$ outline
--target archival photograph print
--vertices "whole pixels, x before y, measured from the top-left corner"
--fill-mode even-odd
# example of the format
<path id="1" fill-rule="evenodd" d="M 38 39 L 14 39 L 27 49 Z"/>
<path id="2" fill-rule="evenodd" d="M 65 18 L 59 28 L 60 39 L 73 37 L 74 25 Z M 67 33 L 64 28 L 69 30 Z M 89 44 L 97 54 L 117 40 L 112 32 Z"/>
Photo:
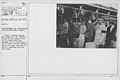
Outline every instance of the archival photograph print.
<path id="1" fill-rule="evenodd" d="M 114 4 L 105 3 L 107 4 L 57 4 L 56 11 L 57 11 L 56 16 L 57 17 L 56 22 L 56 47 L 59 48 L 116 48 L 117 40 L 117 19 L 118 5 L 113 3 Z"/>

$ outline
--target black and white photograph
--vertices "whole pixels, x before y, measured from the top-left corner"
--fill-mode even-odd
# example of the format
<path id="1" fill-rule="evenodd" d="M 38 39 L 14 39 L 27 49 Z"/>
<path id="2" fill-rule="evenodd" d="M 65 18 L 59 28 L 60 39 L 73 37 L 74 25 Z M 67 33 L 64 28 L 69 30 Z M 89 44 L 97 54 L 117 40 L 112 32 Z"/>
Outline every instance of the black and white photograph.
<path id="1" fill-rule="evenodd" d="M 59 48 L 113 48 L 111 49 L 116 48 L 117 40 L 117 17 L 118 5 L 113 3 L 97 4 L 70 4 L 66 3 L 68 4 L 57 4 L 56 7 L 56 47 Z"/>

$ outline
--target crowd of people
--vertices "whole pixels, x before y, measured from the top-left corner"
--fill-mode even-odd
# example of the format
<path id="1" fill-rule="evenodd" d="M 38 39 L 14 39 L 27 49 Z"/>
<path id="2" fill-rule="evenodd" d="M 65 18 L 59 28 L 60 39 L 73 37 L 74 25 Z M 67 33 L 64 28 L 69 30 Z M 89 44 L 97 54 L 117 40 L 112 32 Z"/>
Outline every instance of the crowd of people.
<path id="1" fill-rule="evenodd" d="M 117 32 L 117 21 L 113 20 L 107 20 L 103 18 L 97 18 L 93 20 L 94 19 L 89 19 L 89 18 L 85 20 L 81 21 L 82 20 L 76 21 L 74 21 L 73 18 L 69 18 L 67 19 L 63 19 L 63 23 L 61 24 L 57 24 L 57 41 L 56 39 L 57 43 L 57 47 L 64 48 L 116 48 L 117 34 L 116 36 Z"/>

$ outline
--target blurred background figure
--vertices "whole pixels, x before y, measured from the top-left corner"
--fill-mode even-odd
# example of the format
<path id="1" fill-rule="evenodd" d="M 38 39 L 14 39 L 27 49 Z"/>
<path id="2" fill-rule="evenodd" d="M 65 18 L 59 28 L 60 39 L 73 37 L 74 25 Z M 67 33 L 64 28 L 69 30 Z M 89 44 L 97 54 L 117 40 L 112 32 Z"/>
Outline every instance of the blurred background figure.
<path id="1" fill-rule="evenodd" d="M 69 27 L 68 34 L 69 48 L 73 48 L 74 47 L 73 43 L 74 33 L 74 25 L 72 19 L 70 19 L 68 23 Z"/>

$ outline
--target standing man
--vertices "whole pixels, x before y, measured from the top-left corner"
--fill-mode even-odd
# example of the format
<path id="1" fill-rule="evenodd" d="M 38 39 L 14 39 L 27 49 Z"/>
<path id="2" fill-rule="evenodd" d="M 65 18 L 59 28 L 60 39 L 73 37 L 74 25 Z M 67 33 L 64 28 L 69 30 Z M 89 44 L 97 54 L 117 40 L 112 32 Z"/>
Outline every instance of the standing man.
<path id="1" fill-rule="evenodd" d="M 86 27 L 87 31 L 86 29 L 85 38 L 85 47 L 88 48 L 95 48 L 94 40 L 95 34 L 95 27 L 94 29 L 95 26 L 92 22 L 91 20 L 88 20 Z"/>
<path id="2" fill-rule="evenodd" d="M 101 22 L 99 22 L 96 26 L 95 37 L 94 41 L 97 48 L 103 48 L 105 44 L 106 37 L 107 27 L 105 25 L 105 21 L 101 20 Z"/>
<path id="3" fill-rule="evenodd" d="M 114 41 L 116 41 L 115 32 L 116 34 L 116 27 L 114 23 L 112 22 L 110 22 L 110 24 L 108 28 L 107 29 L 106 39 L 105 48 L 111 48 L 111 43 L 112 39 Z M 115 47 L 115 46 L 114 45 L 114 47 Z"/>
<path id="4" fill-rule="evenodd" d="M 83 34 L 87 31 L 86 30 L 85 22 L 81 22 L 80 28 L 79 31 L 80 29 L 79 36 L 79 48 L 83 48 L 84 46 L 85 38 L 85 34 Z"/>
<path id="5" fill-rule="evenodd" d="M 73 37 L 74 33 L 73 35 L 74 31 L 74 25 L 72 19 L 70 19 L 68 24 L 69 26 L 68 36 L 69 40 L 69 47 L 72 48 L 74 47 L 73 42 L 74 35 Z"/>

